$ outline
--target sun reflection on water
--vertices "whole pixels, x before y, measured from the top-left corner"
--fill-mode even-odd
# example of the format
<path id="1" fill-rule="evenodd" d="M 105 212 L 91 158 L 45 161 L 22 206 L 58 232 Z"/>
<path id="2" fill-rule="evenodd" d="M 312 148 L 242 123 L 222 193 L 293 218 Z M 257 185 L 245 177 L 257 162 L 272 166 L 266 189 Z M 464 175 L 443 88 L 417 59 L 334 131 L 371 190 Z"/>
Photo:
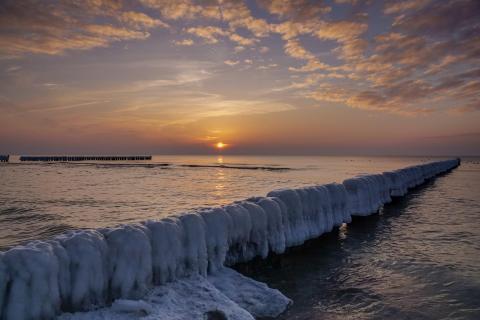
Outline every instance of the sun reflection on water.
<path id="1" fill-rule="evenodd" d="M 215 195 L 217 199 L 221 199 L 225 197 L 225 187 L 226 173 L 224 168 L 217 168 L 215 175 L 216 180 L 215 187 Z M 219 164 L 223 164 L 224 160 L 222 156 L 217 157 L 217 163 Z"/>

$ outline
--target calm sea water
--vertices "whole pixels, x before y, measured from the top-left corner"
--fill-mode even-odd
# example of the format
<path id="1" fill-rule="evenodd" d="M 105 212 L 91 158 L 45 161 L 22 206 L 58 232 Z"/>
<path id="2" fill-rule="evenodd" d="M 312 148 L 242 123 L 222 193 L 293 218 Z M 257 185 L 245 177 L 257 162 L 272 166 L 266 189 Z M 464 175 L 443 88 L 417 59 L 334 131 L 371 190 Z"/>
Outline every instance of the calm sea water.
<path id="1" fill-rule="evenodd" d="M 294 306 L 280 319 L 369 319 L 373 318 L 414 319 L 480 319 L 480 168 L 479 159 L 465 159 L 459 168 L 416 190 L 404 199 L 385 207 L 380 215 L 359 220 L 300 249 L 296 249 L 281 257 L 280 263 L 263 264 L 244 271 L 278 289 L 295 301 Z M 16 163 L 0 164 L 0 248 L 4 249 L 33 239 L 46 238 L 72 228 L 91 228 L 159 218 L 205 206 L 224 204 L 255 195 L 263 195 L 275 188 L 338 182 L 358 174 L 379 172 L 437 159 L 433 158 L 296 157 L 200 156 L 157 156 L 150 162 L 80 163 Z"/>
<path id="2" fill-rule="evenodd" d="M 240 266 L 240 271 L 281 291 L 295 301 L 293 307 L 278 319 L 284 320 L 301 319 L 310 320 L 327 319 L 480 319 L 480 166 L 478 159 L 472 161 L 464 160 L 459 168 L 415 190 L 404 198 L 386 206 L 379 215 L 354 220 L 353 223 L 299 248 L 295 248 L 281 257 L 275 257 L 266 263 Z"/>

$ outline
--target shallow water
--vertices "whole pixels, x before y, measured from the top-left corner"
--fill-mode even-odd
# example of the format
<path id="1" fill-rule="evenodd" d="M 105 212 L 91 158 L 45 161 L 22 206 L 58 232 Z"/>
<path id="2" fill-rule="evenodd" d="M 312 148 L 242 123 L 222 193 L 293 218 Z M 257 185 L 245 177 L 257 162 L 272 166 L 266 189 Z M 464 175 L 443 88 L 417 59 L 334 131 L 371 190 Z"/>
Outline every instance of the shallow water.
<path id="1" fill-rule="evenodd" d="M 265 263 L 249 264 L 248 268 L 239 267 L 243 272 L 280 290 L 294 301 L 294 305 L 279 319 L 480 319 L 480 176 L 479 159 L 464 159 L 460 167 L 414 191 L 404 198 L 386 206 L 379 215 L 361 219 L 330 234 Z M 370 173 L 399 168 L 434 159 L 428 158 L 290 157 L 218 157 L 160 156 L 151 162 L 137 163 L 0 164 L 0 245 L 4 248 L 33 239 L 46 238 L 71 228 L 97 227 L 158 218 L 203 206 L 219 205 L 254 195 L 263 195 L 275 188 L 320 184 L 337 181 L 362 173 Z"/>

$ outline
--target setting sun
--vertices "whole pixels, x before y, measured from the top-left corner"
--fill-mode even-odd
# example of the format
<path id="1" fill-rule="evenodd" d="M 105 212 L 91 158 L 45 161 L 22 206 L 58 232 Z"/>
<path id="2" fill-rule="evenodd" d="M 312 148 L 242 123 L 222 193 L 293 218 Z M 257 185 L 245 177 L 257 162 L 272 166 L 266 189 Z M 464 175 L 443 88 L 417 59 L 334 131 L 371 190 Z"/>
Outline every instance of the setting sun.
<path id="1" fill-rule="evenodd" d="M 228 145 L 222 142 L 217 142 L 219 143 L 216 143 L 215 147 L 218 149 L 222 149 L 226 147 Z"/>

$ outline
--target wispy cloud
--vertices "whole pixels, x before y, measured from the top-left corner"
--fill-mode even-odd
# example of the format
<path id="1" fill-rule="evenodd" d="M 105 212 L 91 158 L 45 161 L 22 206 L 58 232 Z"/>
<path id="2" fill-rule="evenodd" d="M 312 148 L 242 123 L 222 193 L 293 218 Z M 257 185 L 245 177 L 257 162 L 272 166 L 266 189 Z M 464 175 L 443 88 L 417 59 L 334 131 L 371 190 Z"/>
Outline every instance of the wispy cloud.
<path id="1" fill-rule="evenodd" d="M 225 60 L 224 62 L 225 64 L 230 66 L 234 66 L 240 63 L 240 61 L 236 60 Z"/>
<path id="2" fill-rule="evenodd" d="M 24 110 L 24 112 L 36 112 L 57 111 L 68 110 L 72 109 L 81 108 L 88 106 L 97 105 L 106 103 L 111 101 L 108 100 L 102 100 L 98 101 L 88 101 L 75 103 L 71 104 L 54 106 L 46 107 L 41 107 L 30 109 Z"/>
<path id="3" fill-rule="evenodd" d="M 183 39 L 181 40 L 174 40 L 172 41 L 174 45 L 179 46 L 190 46 L 194 45 L 194 41 L 191 39 Z"/>

